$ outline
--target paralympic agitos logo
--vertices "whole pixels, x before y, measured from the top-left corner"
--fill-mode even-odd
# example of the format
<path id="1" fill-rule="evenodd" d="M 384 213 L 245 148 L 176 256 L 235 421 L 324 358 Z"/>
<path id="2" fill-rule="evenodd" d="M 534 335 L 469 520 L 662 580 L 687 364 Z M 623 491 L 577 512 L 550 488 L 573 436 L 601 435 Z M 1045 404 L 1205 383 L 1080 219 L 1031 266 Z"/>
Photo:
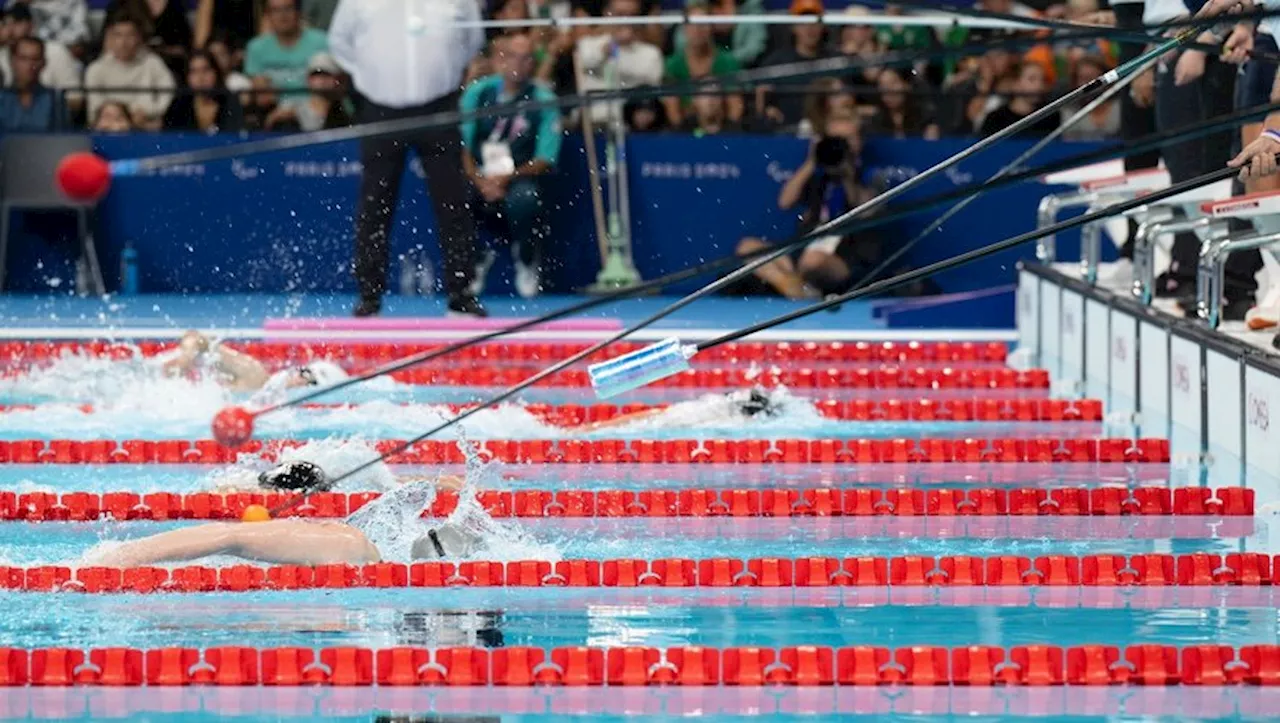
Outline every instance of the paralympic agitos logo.
<path id="1" fill-rule="evenodd" d="M 1251 392 L 1248 396 L 1247 401 L 1247 421 L 1249 426 L 1253 427 L 1265 432 L 1269 430 L 1269 399 Z"/>

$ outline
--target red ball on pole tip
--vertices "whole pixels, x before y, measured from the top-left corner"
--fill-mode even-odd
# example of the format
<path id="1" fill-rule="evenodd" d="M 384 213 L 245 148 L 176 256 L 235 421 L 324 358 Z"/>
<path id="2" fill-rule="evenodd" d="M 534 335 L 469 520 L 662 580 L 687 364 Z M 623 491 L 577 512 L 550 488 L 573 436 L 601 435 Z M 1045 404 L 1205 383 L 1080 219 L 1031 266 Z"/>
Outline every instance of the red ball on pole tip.
<path id="1" fill-rule="evenodd" d="M 67 155 L 60 161 L 55 171 L 55 181 L 59 191 L 71 199 L 81 202 L 94 202 L 105 196 L 110 187 L 111 171 L 108 162 L 96 154 L 88 152 L 78 152 Z"/>
<path id="2" fill-rule="evenodd" d="M 223 409 L 215 415 L 212 424 L 212 432 L 215 440 L 228 448 L 237 448 L 252 439 L 254 430 L 254 415 L 242 407 L 229 407 Z"/>

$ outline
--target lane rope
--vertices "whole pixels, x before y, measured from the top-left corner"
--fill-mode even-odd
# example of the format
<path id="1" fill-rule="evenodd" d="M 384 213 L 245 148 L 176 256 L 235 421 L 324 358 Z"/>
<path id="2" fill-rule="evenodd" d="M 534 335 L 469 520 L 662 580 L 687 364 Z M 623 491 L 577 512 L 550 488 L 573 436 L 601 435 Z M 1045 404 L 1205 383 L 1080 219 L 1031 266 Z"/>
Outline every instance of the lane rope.
<path id="1" fill-rule="evenodd" d="M 1014 464 L 1090 463 L 1167 464 L 1171 460 L 1169 440 L 1144 438 L 1002 437 L 989 438 L 721 439 L 588 439 L 478 440 L 475 444 L 480 460 L 523 465 L 668 465 L 721 464 L 746 465 L 779 464 L 829 465 L 899 463 L 934 465 L 951 463 Z M 212 440 L 108 440 L 30 439 L 0 441 L 0 464 L 231 464 L 247 453 L 267 461 L 278 461 L 283 453 L 318 440 L 283 440 L 255 441 L 235 450 Z M 462 465 L 467 461 L 463 450 L 455 440 L 381 440 L 372 443 L 380 460 L 390 464 L 433 465 Z M 281 511 L 306 501 L 295 496 Z"/>
<path id="2" fill-rule="evenodd" d="M 705 588 L 958 587 L 1184 587 L 1271 586 L 1279 557 L 1243 552 L 1222 554 L 1200 552 L 1176 555 L 1167 553 L 1018 556 L 897 556 L 760 558 L 574 559 L 554 562 L 537 560 L 394 563 L 260 566 L 240 564 L 217 568 L 204 566 L 115 568 L 48 565 L 28 567 L 0 566 L 0 589 L 31 593 L 82 592 L 93 594 L 239 592 L 286 590 L 369 588 L 387 589 L 468 587 L 479 588 Z"/>
<path id="3" fill-rule="evenodd" d="M 972 518 L 1040 516 L 1055 517 L 1249 517 L 1255 513 L 1255 492 L 1248 488 L 1088 487 L 1068 487 L 884 489 L 863 487 L 745 488 L 697 488 L 649 490 L 493 490 L 468 493 L 490 517 L 532 519 L 569 518 L 738 518 L 847 517 Z M 276 492 L 205 492 L 177 493 L 120 491 L 104 492 L 0 492 L 0 521 L 49 522 L 204 520 L 238 519 L 248 505 L 277 505 L 286 495 Z M 305 505 L 290 510 L 289 516 L 326 519 L 343 518 L 380 497 L 378 492 L 316 492 Z M 422 517 L 446 518 L 456 511 L 462 493 L 440 489 Z"/>

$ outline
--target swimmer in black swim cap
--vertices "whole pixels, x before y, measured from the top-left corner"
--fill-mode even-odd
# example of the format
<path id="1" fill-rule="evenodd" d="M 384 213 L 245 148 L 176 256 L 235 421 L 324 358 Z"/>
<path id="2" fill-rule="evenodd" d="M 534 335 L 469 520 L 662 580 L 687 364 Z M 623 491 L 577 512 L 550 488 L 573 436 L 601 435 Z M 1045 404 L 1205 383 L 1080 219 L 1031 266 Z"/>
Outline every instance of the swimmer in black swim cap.
<path id="1" fill-rule="evenodd" d="M 731 395 L 731 400 L 736 403 L 740 412 L 747 417 L 753 417 L 759 415 L 767 417 L 773 417 L 780 413 L 781 407 L 777 400 L 773 399 L 767 391 L 759 388 L 752 388 L 745 399 L 734 399 Z"/>
<path id="2" fill-rule="evenodd" d="M 293 461 L 283 463 L 269 470 L 262 472 L 258 477 L 259 486 L 263 489 L 281 491 L 301 491 L 324 492 L 332 489 L 333 482 L 319 465 L 306 461 Z"/>
<path id="3" fill-rule="evenodd" d="M 738 390 L 724 395 L 723 399 L 729 406 L 729 413 L 736 413 L 746 418 L 767 417 L 775 417 L 783 411 L 783 403 L 773 391 L 757 387 L 747 390 Z M 599 422 L 585 424 L 572 428 L 574 431 L 587 433 L 620 427 L 655 417 L 668 411 L 671 407 L 662 407 L 621 415 Z M 685 405 L 707 403 L 707 398 L 680 403 Z M 718 422 L 725 422 L 729 420 L 721 418 Z M 715 397 L 710 398 L 715 404 Z"/>

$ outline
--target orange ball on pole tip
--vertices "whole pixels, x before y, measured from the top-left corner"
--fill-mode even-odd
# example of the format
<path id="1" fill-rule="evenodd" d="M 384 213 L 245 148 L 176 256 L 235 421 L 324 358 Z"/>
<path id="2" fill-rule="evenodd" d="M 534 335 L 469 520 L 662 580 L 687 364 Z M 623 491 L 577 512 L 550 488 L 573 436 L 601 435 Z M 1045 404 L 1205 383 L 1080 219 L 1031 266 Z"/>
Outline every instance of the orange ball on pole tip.
<path id="1" fill-rule="evenodd" d="M 242 407 L 235 406 L 222 409 L 214 418 L 212 424 L 212 431 L 214 439 L 221 444 L 230 448 L 236 448 L 241 446 L 252 439 L 254 430 L 254 414 Z"/>
<path id="2" fill-rule="evenodd" d="M 249 504 L 243 511 L 241 517 L 241 521 L 247 523 L 268 521 L 272 519 L 270 511 L 265 506 L 256 504 Z"/>
<path id="3" fill-rule="evenodd" d="M 59 191 L 72 200 L 83 202 L 94 202 L 104 197 L 109 189 L 112 173 L 111 167 L 106 160 L 91 152 L 76 152 L 68 155 L 61 160 L 55 170 L 55 182 Z"/>

